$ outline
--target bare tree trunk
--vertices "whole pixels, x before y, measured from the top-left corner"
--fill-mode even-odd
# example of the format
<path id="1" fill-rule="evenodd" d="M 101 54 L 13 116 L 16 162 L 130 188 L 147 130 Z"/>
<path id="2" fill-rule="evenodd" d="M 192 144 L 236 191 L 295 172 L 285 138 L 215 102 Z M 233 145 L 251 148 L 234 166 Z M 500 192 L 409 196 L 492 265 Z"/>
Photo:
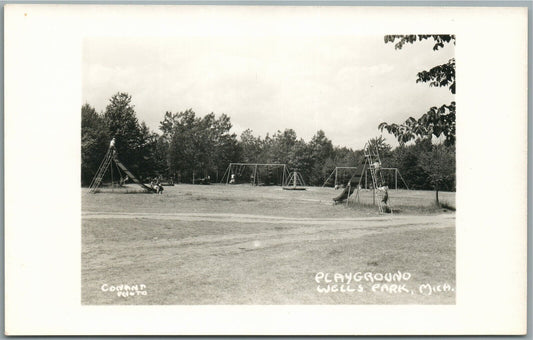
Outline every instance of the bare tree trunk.
<path id="1" fill-rule="evenodd" d="M 439 206 L 440 206 L 438 194 L 439 190 L 438 181 L 435 185 L 436 199 L 436 205 Z"/>

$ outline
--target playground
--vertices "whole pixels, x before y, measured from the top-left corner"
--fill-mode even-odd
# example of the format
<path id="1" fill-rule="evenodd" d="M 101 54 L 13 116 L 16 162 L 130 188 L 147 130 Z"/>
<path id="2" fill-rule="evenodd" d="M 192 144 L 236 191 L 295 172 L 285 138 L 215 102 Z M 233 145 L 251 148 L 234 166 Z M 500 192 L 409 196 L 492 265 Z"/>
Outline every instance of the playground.
<path id="1" fill-rule="evenodd" d="M 82 304 L 383 304 L 455 304 L 455 214 L 453 210 L 434 207 L 434 191 L 389 190 L 390 202 L 395 214 L 380 214 L 373 204 L 372 190 L 360 190 L 357 204 L 354 200 L 333 205 L 332 199 L 342 191 L 326 187 L 309 187 L 302 191 L 283 190 L 281 186 L 265 186 L 213 184 L 208 186 L 179 184 L 165 188 L 164 195 L 123 193 L 141 189 L 132 182 L 111 192 L 93 194 L 86 188 L 82 189 Z M 455 192 L 440 192 L 438 197 L 450 207 L 455 207 Z M 133 285 L 143 285 L 143 293 L 126 296 L 122 290 Z M 400 272 L 403 277 L 400 281 L 387 282 L 383 279 Z"/>

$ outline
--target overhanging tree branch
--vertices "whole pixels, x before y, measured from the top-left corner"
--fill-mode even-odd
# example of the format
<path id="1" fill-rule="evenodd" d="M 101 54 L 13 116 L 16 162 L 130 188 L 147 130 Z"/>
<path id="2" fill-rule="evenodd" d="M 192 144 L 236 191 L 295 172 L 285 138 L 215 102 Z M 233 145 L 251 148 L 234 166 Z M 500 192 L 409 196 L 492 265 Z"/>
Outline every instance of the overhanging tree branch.
<path id="1" fill-rule="evenodd" d="M 445 136 L 445 145 L 454 145 L 456 133 L 455 129 L 456 103 L 452 102 L 448 105 L 443 105 L 440 107 L 432 107 L 418 119 L 410 117 L 402 124 L 391 124 L 383 122 L 377 127 L 381 131 L 385 130 L 389 133 L 394 135 L 398 140 L 402 144 L 406 143 L 417 138 L 423 139 L 428 138 Z"/>
<path id="2" fill-rule="evenodd" d="M 381 123 L 378 127 L 381 131 L 385 130 L 395 136 L 401 144 L 403 144 L 414 139 L 430 139 L 434 136 L 439 137 L 445 135 L 445 144 L 449 146 L 455 144 L 455 128 L 456 108 L 455 101 L 447 105 L 443 105 L 440 107 L 432 107 L 418 119 L 411 117 L 406 120 L 403 124 L 390 124 L 385 122 Z M 448 87 L 452 94 L 455 94 L 456 89 L 455 66 L 455 59 L 451 58 L 447 63 L 433 67 L 429 70 L 422 71 L 418 73 L 416 83 L 421 82 L 428 83 L 432 87 Z M 395 43 L 395 49 L 401 49 L 405 44 L 428 39 L 433 39 L 434 43 L 433 50 L 435 51 L 443 47 L 448 43 L 455 43 L 455 35 L 386 35 L 384 38 L 385 43 Z"/>
<path id="3" fill-rule="evenodd" d="M 415 82 L 427 82 L 430 86 L 435 87 L 444 87 L 448 86 L 452 94 L 455 94 L 455 59 L 453 58 L 448 61 L 448 63 L 433 67 L 428 71 L 422 71 L 417 74 L 418 78 Z"/>
<path id="4" fill-rule="evenodd" d="M 432 38 L 436 44 L 432 47 L 434 51 L 444 47 L 446 43 L 453 42 L 455 45 L 455 35 L 385 35 L 384 39 L 385 43 L 394 43 L 398 38 L 398 42 L 395 45 L 395 49 L 400 49 L 407 43 L 411 44 L 418 41 L 426 40 Z"/>

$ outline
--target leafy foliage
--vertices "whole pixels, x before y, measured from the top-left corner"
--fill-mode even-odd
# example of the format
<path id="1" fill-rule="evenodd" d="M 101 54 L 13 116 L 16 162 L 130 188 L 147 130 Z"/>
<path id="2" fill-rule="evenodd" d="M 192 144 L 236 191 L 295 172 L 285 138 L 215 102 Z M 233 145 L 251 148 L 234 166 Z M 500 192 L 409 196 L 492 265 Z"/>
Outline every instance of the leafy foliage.
<path id="1" fill-rule="evenodd" d="M 446 64 L 439 65 L 432 68 L 428 71 L 422 71 L 418 73 L 416 83 L 420 82 L 429 83 L 430 86 L 435 87 L 448 87 L 452 94 L 455 94 L 455 88 L 456 84 L 455 75 L 455 59 L 451 58 Z"/>
<path id="2" fill-rule="evenodd" d="M 377 137 L 371 138 L 368 142 L 369 147 L 373 150 L 378 151 L 379 154 L 382 161 L 382 163 L 387 161 L 390 157 L 392 148 L 391 145 L 388 144 L 383 136 L 379 136 Z M 388 166 L 388 164 L 383 164 L 384 167 Z"/>
<path id="3" fill-rule="evenodd" d="M 364 158 L 364 151 L 343 147 L 335 146 L 322 130 L 317 131 L 308 143 L 299 137 L 293 129 L 286 129 L 264 137 L 254 135 L 253 131 L 248 129 L 242 132 L 239 138 L 231 131 L 232 126 L 229 116 L 210 113 L 201 117 L 191 109 L 175 113 L 166 111 L 160 124 L 160 134 L 151 131 L 144 122 L 138 122 L 131 96 L 125 93 L 116 93 L 111 98 L 104 114 L 99 114 L 88 104 L 82 105 L 82 182 L 85 186 L 91 181 L 108 147 L 112 136 L 116 137 L 116 146 L 121 160 L 139 177 L 145 178 L 161 175 L 174 178 L 183 182 L 191 182 L 194 175 L 197 179 L 210 175 L 213 181 L 220 180 L 229 163 L 233 162 L 256 163 L 285 163 L 291 170 L 298 169 L 307 184 L 320 186 L 334 169 L 339 166 L 357 166 Z M 403 177 L 412 188 L 421 189 L 434 189 L 436 179 L 440 190 L 448 190 L 453 189 L 454 168 L 446 167 L 442 169 L 442 176 L 437 179 L 437 171 L 427 165 L 427 161 L 420 156 L 432 150 L 431 141 L 427 139 L 417 139 L 414 144 L 393 149 L 381 135 L 368 141 L 379 150 L 382 162 L 385 167 L 398 167 Z M 438 122 L 448 111 L 443 114 L 436 107 L 423 119 L 434 120 L 431 127 L 436 134 L 441 127 Z M 412 119 L 408 122 L 416 129 L 423 129 L 428 125 Z M 263 178 L 273 175 L 266 173 Z"/>
<path id="4" fill-rule="evenodd" d="M 395 48 L 396 49 L 401 49 L 407 43 L 411 44 L 415 42 L 429 39 L 433 39 L 435 44 L 432 49 L 436 52 L 439 48 L 443 48 L 447 43 L 453 42 L 455 45 L 455 35 L 385 35 L 384 39 L 385 43 L 395 43 Z M 398 42 L 394 42 L 398 39 Z"/>
<path id="5" fill-rule="evenodd" d="M 419 138 L 423 139 L 428 138 L 444 136 L 446 146 L 455 145 L 455 130 L 456 108 L 455 102 L 452 102 L 448 105 L 443 105 L 439 107 L 432 107 L 418 119 L 411 117 L 406 120 L 403 124 L 392 124 L 384 122 L 378 125 L 378 129 L 382 131 L 385 130 L 395 136 L 401 144 Z M 416 82 L 423 82 L 435 87 L 448 87 L 451 93 L 455 94 L 456 87 L 455 68 L 455 59 L 453 58 L 446 63 L 418 73 Z M 385 43 L 395 43 L 395 49 L 401 49 L 405 44 L 428 39 L 433 39 L 435 44 L 432 49 L 436 51 L 452 41 L 455 45 L 455 35 L 385 35 Z"/>
<path id="6" fill-rule="evenodd" d="M 131 102 L 131 95 L 119 92 L 112 96 L 109 103 L 106 108 L 104 115 L 110 136 L 116 140 L 116 149 L 122 162 L 126 164 L 134 173 L 139 174 L 139 170 L 141 170 L 143 165 L 140 161 L 142 157 L 147 155 L 143 153 L 142 146 L 144 139 L 142 135 L 141 127 L 137 119 L 134 108 Z"/>
<path id="7" fill-rule="evenodd" d="M 102 159 L 102 157 L 106 152 L 110 139 L 107 125 L 103 116 L 98 114 L 95 109 L 88 104 L 83 104 L 81 111 L 81 120 L 82 124 L 81 133 L 81 179 L 83 185 L 88 185 L 94 176 Z"/>
<path id="8" fill-rule="evenodd" d="M 432 145 L 432 148 L 428 151 L 420 155 L 419 162 L 420 166 L 427 174 L 429 179 L 434 187 L 436 194 L 436 204 L 439 205 L 438 193 L 442 183 L 455 177 L 455 151 L 453 147 L 448 147 L 442 144 Z"/>
<path id="9" fill-rule="evenodd" d="M 377 128 L 382 131 L 385 130 L 395 136 L 402 145 L 418 137 L 421 138 L 429 139 L 433 136 L 437 137 L 444 136 L 446 145 L 454 145 L 456 136 L 456 123 L 455 119 L 456 113 L 456 105 L 453 101 L 450 105 L 443 105 L 440 107 L 431 107 L 428 112 L 424 114 L 418 119 L 410 117 L 402 124 L 388 123 L 381 123 Z"/>
<path id="10" fill-rule="evenodd" d="M 421 154 L 431 149 L 431 141 L 427 140 L 417 140 L 414 144 L 409 146 L 401 145 L 394 150 L 393 149 L 390 162 L 394 165 L 392 166 L 398 168 L 402 176 L 407 182 L 410 189 L 433 189 L 426 172 L 419 166 L 419 158 Z"/>
<path id="11" fill-rule="evenodd" d="M 166 113 L 160 127 L 163 133 L 162 137 L 168 144 L 167 161 L 169 170 L 172 175 L 176 175 L 183 179 L 194 176 L 204 177 L 214 175 L 218 172 L 223 171 L 229 162 L 237 156 L 237 142 L 235 134 L 230 133 L 231 125 L 229 117 L 223 114 L 217 119 L 213 112 L 203 117 L 197 117 L 192 108 L 185 111 L 173 114 L 169 112 Z"/>

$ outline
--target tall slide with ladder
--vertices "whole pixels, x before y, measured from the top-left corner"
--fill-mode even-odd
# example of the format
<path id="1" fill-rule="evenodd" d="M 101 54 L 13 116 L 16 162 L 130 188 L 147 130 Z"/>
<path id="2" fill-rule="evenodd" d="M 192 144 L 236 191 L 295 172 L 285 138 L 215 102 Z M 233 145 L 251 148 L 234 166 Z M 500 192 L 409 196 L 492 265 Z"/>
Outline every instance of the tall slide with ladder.
<path id="1" fill-rule="evenodd" d="M 392 213 L 392 210 L 388 203 L 388 189 L 385 185 L 381 168 L 381 162 L 377 148 L 373 149 L 368 142 L 365 146 L 364 151 L 366 162 L 368 166 L 371 176 L 374 192 L 377 193 L 377 200 L 378 208 L 380 213 L 388 212 Z"/>
<path id="2" fill-rule="evenodd" d="M 364 154 L 365 158 L 360 167 L 357 168 L 355 173 L 349 181 L 342 193 L 333 199 L 335 203 L 338 203 L 348 199 L 354 192 L 358 192 L 363 177 L 367 169 L 369 170 L 371 177 L 373 187 L 378 199 L 377 201 L 378 207 L 380 213 L 387 212 L 392 212 L 392 210 L 388 204 L 388 190 L 385 186 L 385 183 L 381 169 L 381 162 L 377 148 L 374 150 L 368 142 L 364 148 Z"/>
<path id="3" fill-rule="evenodd" d="M 138 185 L 147 192 L 155 193 L 155 189 L 149 187 L 144 184 L 126 168 L 122 162 L 118 158 L 115 151 L 110 148 L 107 152 L 98 169 L 93 179 L 90 184 L 89 188 L 89 192 L 96 193 L 98 188 L 99 188 L 106 173 L 111 164 L 114 162 L 116 166 L 122 170 L 132 181 Z"/>
<path id="4" fill-rule="evenodd" d="M 364 175 L 367 167 L 367 162 L 362 160 L 361 165 L 357 167 L 355 172 L 350 179 L 342 192 L 336 197 L 332 200 L 336 203 L 339 203 L 343 201 L 348 199 L 356 190 L 358 186 L 359 186 Z"/>

